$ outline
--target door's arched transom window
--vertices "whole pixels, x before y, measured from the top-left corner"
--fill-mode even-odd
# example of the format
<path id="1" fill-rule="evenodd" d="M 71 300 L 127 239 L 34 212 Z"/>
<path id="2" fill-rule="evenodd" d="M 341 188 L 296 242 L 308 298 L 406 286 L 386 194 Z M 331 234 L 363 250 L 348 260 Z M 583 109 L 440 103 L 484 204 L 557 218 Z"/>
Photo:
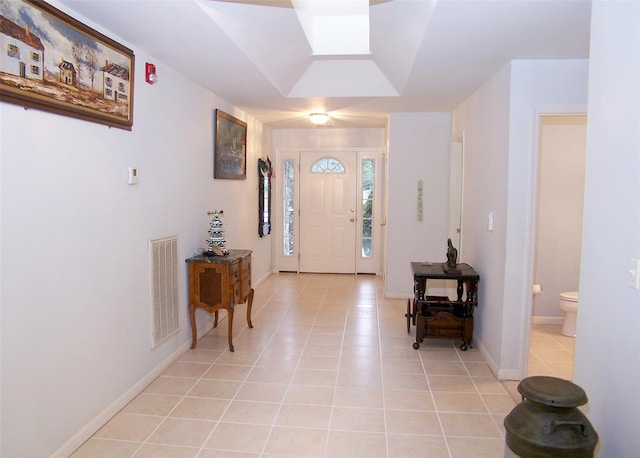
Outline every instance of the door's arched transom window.
<path id="1" fill-rule="evenodd" d="M 345 173 L 345 169 L 342 163 L 338 160 L 334 158 L 326 157 L 320 159 L 312 165 L 311 172 L 314 173 Z"/>

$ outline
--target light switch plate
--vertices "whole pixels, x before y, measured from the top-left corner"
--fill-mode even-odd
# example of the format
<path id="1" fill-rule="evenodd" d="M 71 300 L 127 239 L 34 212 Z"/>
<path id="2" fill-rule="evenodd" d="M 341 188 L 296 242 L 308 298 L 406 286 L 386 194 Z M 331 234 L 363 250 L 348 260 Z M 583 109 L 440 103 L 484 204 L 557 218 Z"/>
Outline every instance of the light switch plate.
<path id="1" fill-rule="evenodd" d="M 139 180 L 137 168 L 133 167 L 129 167 L 128 170 L 128 184 L 132 185 L 140 183 L 139 182 Z"/>
<path id="2" fill-rule="evenodd" d="M 631 258 L 629 274 L 629 287 L 636 289 L 640 289 L 640 259 Z"/>

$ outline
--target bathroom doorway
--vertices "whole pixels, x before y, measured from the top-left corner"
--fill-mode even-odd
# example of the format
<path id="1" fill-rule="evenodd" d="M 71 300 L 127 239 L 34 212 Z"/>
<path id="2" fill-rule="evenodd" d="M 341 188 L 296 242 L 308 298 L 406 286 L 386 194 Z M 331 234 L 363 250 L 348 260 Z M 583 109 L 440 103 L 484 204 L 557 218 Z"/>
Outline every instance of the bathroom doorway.
<path id="1" fill-rule="evenodd" d="M 561 335 L 560 331 L 565 315 L 557 306 L 560 293 L 579 290 L 585 172 L 587 116 L 582 114 L 566 115 L 541 115 L 539 122 L 535 243 L 532 312 L 532 328 L 530 333 L 528 375 L 550 375 L 571 380 L 573 372 L 573 352 L 575 339 Z"/>

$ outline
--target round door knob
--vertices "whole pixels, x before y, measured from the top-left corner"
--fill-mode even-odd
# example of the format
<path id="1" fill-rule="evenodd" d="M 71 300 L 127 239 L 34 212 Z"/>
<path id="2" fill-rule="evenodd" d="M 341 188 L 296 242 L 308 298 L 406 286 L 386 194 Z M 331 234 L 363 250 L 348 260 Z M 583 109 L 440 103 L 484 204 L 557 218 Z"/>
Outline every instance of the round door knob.
<path id="1" fill-rule="evenodd" d="M 354 216 L 353 218 L 352 216 L 350 219 L 351 222 L 354 222 L 355 220 Z"/>

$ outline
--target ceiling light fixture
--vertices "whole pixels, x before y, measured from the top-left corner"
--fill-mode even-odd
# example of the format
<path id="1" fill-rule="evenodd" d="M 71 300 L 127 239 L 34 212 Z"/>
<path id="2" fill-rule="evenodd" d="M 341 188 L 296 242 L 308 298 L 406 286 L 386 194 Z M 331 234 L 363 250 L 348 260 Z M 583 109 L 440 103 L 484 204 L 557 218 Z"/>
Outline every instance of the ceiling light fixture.
<path id="1" fill-rule="evenodd" d="M 329 115 L 326 113 L 313 113 L 309 115 L 310 120 L 313 124 L 320 125 L 325 124 L 327 123 L 329 119 Z"/>

